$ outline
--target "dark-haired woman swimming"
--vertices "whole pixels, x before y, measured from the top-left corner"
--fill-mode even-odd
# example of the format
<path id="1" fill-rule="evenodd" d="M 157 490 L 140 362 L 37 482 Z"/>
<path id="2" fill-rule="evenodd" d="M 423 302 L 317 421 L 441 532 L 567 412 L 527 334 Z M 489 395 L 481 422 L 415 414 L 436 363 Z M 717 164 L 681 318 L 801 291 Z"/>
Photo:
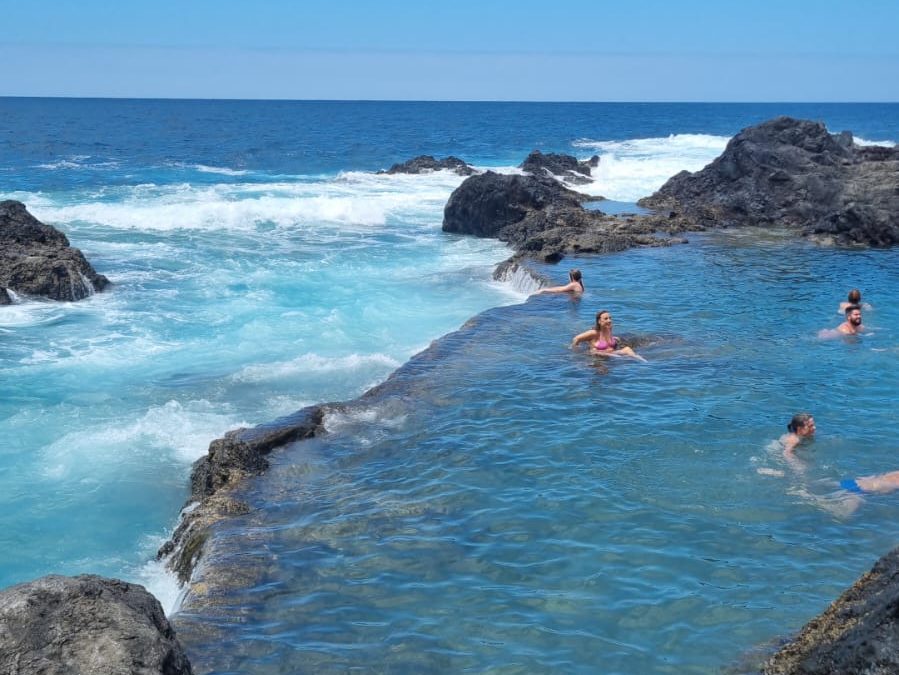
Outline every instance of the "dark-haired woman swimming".
<path id="1" fill-rule="evenodd" d="M 596 315 L 595 327 L 575 336 L 572 340 L 571 346 L 574 350 L 580 343 L 588 343 L 592 354 L 607 356 L 626 356 L 646 363 L 646 359 L 639 355 L 627 346 L 622 346 L 619 338 L 613 335 L 612 330 L 613 324 L 611 314 L 605 310 L 601 310 Z"/>

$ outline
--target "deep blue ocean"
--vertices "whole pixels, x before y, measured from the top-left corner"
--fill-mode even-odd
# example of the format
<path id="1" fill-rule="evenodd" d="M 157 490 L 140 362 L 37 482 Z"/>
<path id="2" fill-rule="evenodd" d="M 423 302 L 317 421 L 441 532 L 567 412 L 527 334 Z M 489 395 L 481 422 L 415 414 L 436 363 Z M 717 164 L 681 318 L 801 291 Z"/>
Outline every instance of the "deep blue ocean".
<path id="1" fill-rule="evenodd" d="M 839 479 L 899 468 L 895 401 L 899 392 L 899 312 L 890 302 L 899 292 L 899 252 L 821 248 L 777 231 L 744 230 L 691 234 L 686 245 L 567 260 L 539 270 L 561 283 L 571 265 L 584 270 L 585 297 L 529 297 L 533 286 L 492 281 L 491 271 L 510 251 L 499 242 L 442 234 L 442 207 L 462 178 L 448 173 L 388 177 L 374 172 L 419 154 L 456 155 L 482 169 L 512 172 L 532 149 L 602 157 L 586 190 L 627 206 L 681 170 L 697 170 L 715 158 L 738 130 L 781 114 L 823 121 L 834 132 L 851 129 L 862 143 L 899 143 L 899 104 L 586 104 L 0 99 L 0 199 L 21 199 L 35 216 L 60 228 L 114 286 L 79 303 L 63 304 L 18 296 L 0 317 L 0 587 L 51 573 L 100 573 L 144 584 L 164 602 L 199 673 L 387 672 L 708 673 L 732 666 L 803 625 L 899 540 L 895 495 L 850 500 L 836 488 Z M 216 529 L 209 563 L 242 570 L 247 584 L 196 611 L 153 555 L 177 522 L 193 462 L 226 430 L 262 423 L 316 402 L 352 400 L 396 371 L 387 394 L 327 418 L 328 435 L 278 451 L 271 472 L 242 489 L 254 511 Z M 618 334 L 637 338 L 648 363 L 604 361 L 567 349 L 572 335 L 589 327 L 597 309 L 611 310 Z M 797 410 L 814 412 L 819 431 L 799 473 L 784 462 L 776 440 Z M 839 324 L 838 305 L 852 286 L 864 293 L 868 334 L 853 340 L 822 340 L 817 331 Z M 427 359 L 413 356 L 445 334 Z"/>

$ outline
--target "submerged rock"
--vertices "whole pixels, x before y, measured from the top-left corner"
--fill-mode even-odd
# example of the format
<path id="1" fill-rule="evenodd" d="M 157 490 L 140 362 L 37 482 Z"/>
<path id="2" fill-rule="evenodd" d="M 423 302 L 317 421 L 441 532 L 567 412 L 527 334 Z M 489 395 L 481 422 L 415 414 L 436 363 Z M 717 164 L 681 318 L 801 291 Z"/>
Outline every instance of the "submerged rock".
<path id="1" fill-rule="evenodd" d="M 834 673 L 849 675 L 886 675 L 899 672 L 899 547 L 877 561 L 871 570 L 860 578 L 819 616 L 811 620 L 794 639 L 780 649 L 763 667 L 764 675 L 827 675 Z"/>
<path id="2" fill-rule="evenodd" d="M 623 250 L 638 245 L 667 245 L 683 241 L 655 235 L 656 233 L 682 231 L 679 220 L 633 216 L 625 218 L 612 217 L 595 210 L 585 210 L 581 202 L 597 199 L 568 189 L 549 175 L 503 175 L 489 172 L 470 177 L 452 193 L 444 209 L 443 231 L 499 239 L 513 246 L 518 257 L 528 257 L 548 262 L 556 262 L 569 253 L 603 253 Z"/>
<path id="3" fill-rule="evenodd" d="M 591 182 L 591 168 L 598 166 L 599 158 L 596 154 L 588 161 L 580 161 L 570 155 L 554 153 L 543 153 L 534 149 L 520 166 L 521 170 L 538 175 L 546 173 L 557 176 L 570 183 L 584 184 Z"/>
<path id="4" fill-rule="evenodd" d="M 32 216 L 20 201 L 7 200 L 0 202 L 0 287 L 8 288 L 18 293 L 41 296 L 50 299 L 72 301 L 81 299 L 105 288 L 110 283 L 106 277 L 96 272 L 77 248 L 73 248 L 64 234 L 51 226 L 42 223 Z"/>
<path id="5" fill-rule="evenodd" d="M 885 246 L 899 243 L 899 148 L 856 146 L 849 131 L 831 135 L 821 123 L 780 117 L 743 130 L 729 142 L 723 154 L 702 170 L 694 173 L 682 172 L 669 179 L 655 194 L 638 202 L 642 206 L 674 213 L 702 227 L 725 227 L 751 225 L 794 227 L 802 234 L 823 242 Z"/>
<path id="6" fill-rule="evenodd" d="M 451 170 L 459 175 L 468 176 L 478 173 L 475 169 L 459 158 L 452 156 L 439 160 L 429 155 L 421 155 L 402 163 L 396 163 L 387 170 L 377 172 L 381 174 L 396 174 L 400 173 L 417 174 L 440 170 Z"/>
<path id="7" fill-rule="evenodd" d="M 46 675 L 154 675 L 191 675 L 192 668 L 158 601 L 141 586 L 92 575 L 69 577 L 53 575 L 0 591 L 0 672 L 11 675 L 30 675 L 37 672 Z"/>

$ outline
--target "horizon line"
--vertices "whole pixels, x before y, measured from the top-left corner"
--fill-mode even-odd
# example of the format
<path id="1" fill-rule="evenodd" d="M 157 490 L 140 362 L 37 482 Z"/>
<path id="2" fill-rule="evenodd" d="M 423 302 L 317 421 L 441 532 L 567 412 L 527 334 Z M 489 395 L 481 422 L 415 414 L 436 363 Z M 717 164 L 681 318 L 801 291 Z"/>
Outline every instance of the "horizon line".
<path id="1" fill-rule="evenodd" d="M 899 100 L 710 100 L 676 100 L 670 99 L 642 100 L 558 100 L 536 99 L 527 100 L 519 99 L 439 99 L 343 98 L 260 98 L 214 97 L 154 96 L 101 96 L 0 94 L 0 99 L 77 100 L 142 101 L 228 102 L 277 102 L 300 103 L 476 103 L 493 104 L 497 103 L 520 104 L 620 104 L 625 105 L 650 104 L 753 105 L 894 105 L 899 104 Z"/>

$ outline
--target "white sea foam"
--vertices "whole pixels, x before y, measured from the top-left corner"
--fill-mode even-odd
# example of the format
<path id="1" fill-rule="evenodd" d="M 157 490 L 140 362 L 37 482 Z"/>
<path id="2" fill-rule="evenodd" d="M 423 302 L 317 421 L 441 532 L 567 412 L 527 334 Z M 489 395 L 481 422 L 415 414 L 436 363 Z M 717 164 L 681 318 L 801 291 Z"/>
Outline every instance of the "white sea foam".
<path id="1" fill-rule="evenodd" d="M 65 434 L 42 451 L 42 472 L 45 479 L 56 481 L 70 481 L 85 477 L 95 480 L 104 475 L 118 472 L 122 466 L 131 467 L 141 456 L 156 462 L 161 452 L 166 454 L 173 460 L 187 464 L 204 455 L 211 440 L 221 436 L 229 429 L 248 425 L 222 410 L 221 406 L 202 400 L 183 403 L 172 400 L 160 406 L 153 406 L 141 417 L 119 424 L 114 423 L 98 426 L 90 426 Z"/>
<path id="2" fill-rule="evenodd" d="M 380 370 L 398 368 L 401 364 L 396 360 L 384 354 L 354 354 L 338 357 L 327 357 L 312 353 L 308 353 L 289 361 L 269 364 L 256 364 L 245 367 L 231 377 L 235 380 L 249 383 L 266 382 L 292 378 L 311 373 L 332 373 L 340 371 L 356 371 L 376 368 Z"/>
<path id="3" fill-rule="evenodd" d="M 871 146 L 894 147 L 897 145 L 894 141 L 886 140 L 869 140 L 856 136 L 855 136 L 853 140 L 856 145 L 863 146 Z"/>
<path id="4" fill-rule="evenodd" d="M 683 170 L 694 172 L 701 169 L 722 153 L 729 141 L 728 137 L 699 134 L 677 134 L 662 138 L 649 138 L 618 141 L 598 141 L 583 139 L 574 142 L 574 147 L 588 149 L 600 155 L 600 165 L 592 169 L 593 183 L 577 187 L 581 191 L 619 201 L 632 202 L 657 190 L 672 176 Z"/>
<path id="5" fill-rule="evenodd" d="M 207 165 L 198 164 L 193 166 L 193 168 L 200 172 L 205 173 L 234 176 L 241 176 L 249 174 L 248 170 L 241 170 L 224 167 L 207 166 Z"/>
<path id="6" fill-rule="evenodd" d="M 113 228 L 145 231 L 204 230 L 254 231 L 260 225 L 291 227 L 330 223 L 345 227 L 360 226 L 367 227 L 384 225 L 390 217 L 416 217 L 429 212 L 438 224 L 446 199 L 462 178 L 439 175 L 387 177 L 361 173 L 346 173 L 336 179 L 317 182 L 290 182 L 221 184 L 210 186 L 175 185 L 162 187 L 145 185 L 120 189 L 123 193 L 101 200 L 82 199 L 76 203 L 55 203 L 38 195 L 18 194 L 37 218 L 52 223 L 91 223 Z"/>
<path id="7" fill-rule="evenodd" d="M 155 554 L 166 541 L 166 537 L 146 535 L 142 539 L 140 549 L 146 562 L 130 574 L 131 580 L 144 586 L 160 603 L 166 615 L 169 616 L 178 610 L 186 592 L 186 587 L 182 587 L 173 573 L 166 568 L 165 560 L 156 561 Z"/>

